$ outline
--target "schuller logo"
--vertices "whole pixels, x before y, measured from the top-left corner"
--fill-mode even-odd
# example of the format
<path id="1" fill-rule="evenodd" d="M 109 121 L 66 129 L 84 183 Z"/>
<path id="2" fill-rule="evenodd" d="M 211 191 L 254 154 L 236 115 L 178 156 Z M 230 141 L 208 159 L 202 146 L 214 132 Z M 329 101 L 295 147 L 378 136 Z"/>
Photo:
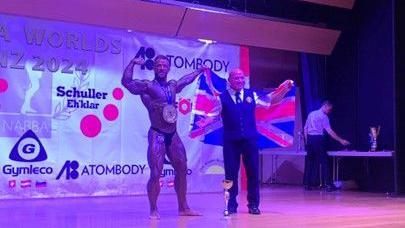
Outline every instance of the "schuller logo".
<path id="1" fill-rule="evenodd" d="M 32 130 L 28 130 L 19 140 L 14 146 L 11 151 L 9 158 L 14 161 L 25 162 L 38 162 L 43 161 L 47 159 L 47 155 L 45 150 L 42 144 L 39 139 Z"/>

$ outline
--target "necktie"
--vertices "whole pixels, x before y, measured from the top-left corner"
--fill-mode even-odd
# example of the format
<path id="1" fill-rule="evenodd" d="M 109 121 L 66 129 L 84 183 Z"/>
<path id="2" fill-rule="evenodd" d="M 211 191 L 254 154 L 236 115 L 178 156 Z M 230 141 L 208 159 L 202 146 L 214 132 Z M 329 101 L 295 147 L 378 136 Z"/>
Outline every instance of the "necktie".
<path id="1" fill-rule="evenodd" d="M 241 95 L 240 91 L 239 91 L 235 93 L 236 98 L 236 102 L 237 104 L 241 104 L 242 102 Z"/>

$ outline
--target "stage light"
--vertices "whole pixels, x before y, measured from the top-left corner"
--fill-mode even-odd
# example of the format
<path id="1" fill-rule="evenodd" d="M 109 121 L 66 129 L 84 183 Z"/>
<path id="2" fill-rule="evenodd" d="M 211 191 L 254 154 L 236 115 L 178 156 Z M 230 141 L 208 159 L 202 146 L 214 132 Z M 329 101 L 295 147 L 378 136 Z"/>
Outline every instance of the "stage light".
<path id="1" fill-rule="evenodd" d="M 217 43 L 217 41 L 205 39 L 198 39 L 198 41 L 199 41 L 206 44 L 212 44 Z"/>

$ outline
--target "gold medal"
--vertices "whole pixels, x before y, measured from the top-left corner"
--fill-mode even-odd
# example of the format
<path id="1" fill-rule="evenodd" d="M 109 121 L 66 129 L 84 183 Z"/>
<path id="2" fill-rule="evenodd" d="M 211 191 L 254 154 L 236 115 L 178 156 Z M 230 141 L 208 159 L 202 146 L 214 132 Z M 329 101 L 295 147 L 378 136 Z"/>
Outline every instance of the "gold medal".
<path id="1" fill-rule="evenodd" d="M 174 105 L 167 104 L 169 105 L 165 105 L 163 109 L 163 118 L 166 122 L 171 123 L 175 123 L 177 119 L 177 111 Z"/>

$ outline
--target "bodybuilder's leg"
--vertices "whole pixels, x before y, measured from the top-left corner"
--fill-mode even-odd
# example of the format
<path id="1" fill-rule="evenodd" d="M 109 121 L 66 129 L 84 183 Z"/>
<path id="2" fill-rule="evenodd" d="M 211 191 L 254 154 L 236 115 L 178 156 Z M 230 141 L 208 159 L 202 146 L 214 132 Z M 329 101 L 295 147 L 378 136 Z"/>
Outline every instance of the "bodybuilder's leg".
<path id="1" fill-rule="evenodd" d="M 196 216 L 200 214 L 191 211 L 188 205 L 186 197 L 187 189 L 187 161 L 185 149 L 183 144 L 176 132 L 173 136 L 170 144 L 168 148 L 168 156 L 175 171 L 175 178 L 174 182 L 178 200 L 179 210 L 180 215 L 187 216 Z"/>
<path id="2" fill-rule="evenodd" d="M 164 136 L 151 128 L 148 133 L 148 141 L 149 143 L 147 157 L 150 170 L 150 178 L 147 185 L 147 190 L 150 206 L 150 218 L 156 219 L 160 218 L 157 209 L 157 199 L 160 192 L 160 182 L 159 182 L 161 174 L 163 168 L 165 151 Z"/>

